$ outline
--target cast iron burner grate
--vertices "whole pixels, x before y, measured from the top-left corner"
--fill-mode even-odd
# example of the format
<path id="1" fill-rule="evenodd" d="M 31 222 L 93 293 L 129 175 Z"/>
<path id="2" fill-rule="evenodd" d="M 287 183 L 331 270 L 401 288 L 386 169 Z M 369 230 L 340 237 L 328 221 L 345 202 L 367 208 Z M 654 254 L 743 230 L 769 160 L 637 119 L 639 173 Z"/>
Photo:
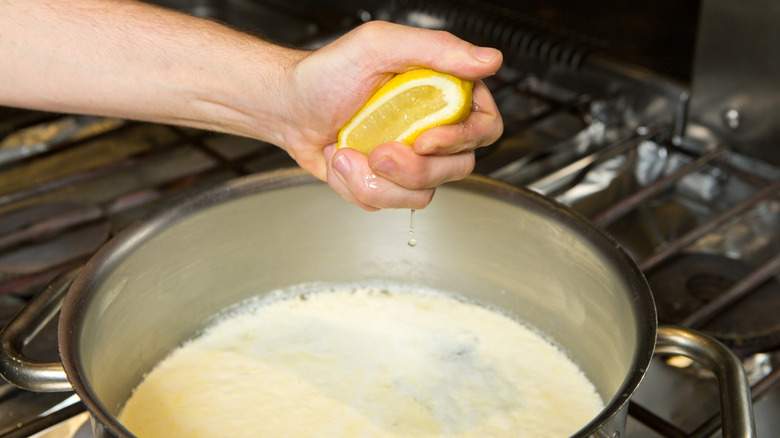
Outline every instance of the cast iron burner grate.
<path id="1" fill-rule="evenodd" d="M 710 316 L 708 320 L 703 317 L 696 317 L 698 310 L 728 294 L 735 286 L 755 272 L 757 268 L 743 261 L 716 254 L 696 253 L 686 253 L 678 256 L 648 274 L 648 280 L 656 298 L 659 322 L 687 326 L 708 332 L 726 344 L 742 357 L 748 357 L 761 352 L 776 350 L 780 345 L 780 284 L 775 277 L 768 278 L 743 299 L 724 308 L 722 312 Z"/>

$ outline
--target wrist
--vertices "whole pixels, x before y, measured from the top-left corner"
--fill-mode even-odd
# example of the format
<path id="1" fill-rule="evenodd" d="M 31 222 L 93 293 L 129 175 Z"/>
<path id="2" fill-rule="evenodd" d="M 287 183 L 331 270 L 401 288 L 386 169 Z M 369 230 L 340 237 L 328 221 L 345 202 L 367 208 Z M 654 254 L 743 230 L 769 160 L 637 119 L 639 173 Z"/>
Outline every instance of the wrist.
<path id="1" fill-rule="evenodd" d="M 209 44 L 211 53 L 202 53 L 201 64 L 191 64 L 192 75 L 187 75 L 191 79 L 179 89 L 186 107 L 169 122 L 259 139 L 284 147 L 286 133 L 291 123 L 289 94 L 294 67 L 308 52 L 281 47 L 251 36 L 228 30 L 232 35 L 224 35 L 224 44 Z"/>

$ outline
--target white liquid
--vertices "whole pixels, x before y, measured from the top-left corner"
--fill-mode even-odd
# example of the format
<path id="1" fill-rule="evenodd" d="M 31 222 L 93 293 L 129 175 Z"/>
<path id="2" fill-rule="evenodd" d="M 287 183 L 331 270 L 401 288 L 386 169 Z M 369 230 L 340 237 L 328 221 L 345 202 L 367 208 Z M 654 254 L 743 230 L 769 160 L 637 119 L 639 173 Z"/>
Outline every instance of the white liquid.
<path id="1" fill-rule="evenodd" d="M 586 377 L 562 352 L 529 329 L 500 314 L 444 296 L 359 289 L 310 294 L 305 297 L 275 301 L 221 322 L 197 339 L 180 348 L 153 370 L 133 393 L 119 420 L 139 437 L 409 437 L 568 437 L 582 427 L 603 408 L 603 403 Z"/>

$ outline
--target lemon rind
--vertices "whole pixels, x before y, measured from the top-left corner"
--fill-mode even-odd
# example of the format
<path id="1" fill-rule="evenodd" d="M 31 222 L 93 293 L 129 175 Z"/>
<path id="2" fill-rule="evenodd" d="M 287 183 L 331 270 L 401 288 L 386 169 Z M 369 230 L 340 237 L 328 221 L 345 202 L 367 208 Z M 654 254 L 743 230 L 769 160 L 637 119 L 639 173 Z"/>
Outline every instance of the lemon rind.
<path id="1" fill-rule="evenodd" d="M 461 113 L 468 113 L 463 108 L 471 93 L 471 87 L 467 86 L 463 92 L 465 82 L 452 76 L 433 72 L 431 74 L 405 81 L 402 85 L 394 86 L 385 92 L 379 91 L 349 122 L 339 133 L 337 147 L 339 149 L 346 147 L 345 140 L 358 125 L 358 121 L 364 119 L 365 115 L 375 111 L 392 97 L 402 93 L 414 87 L 432 85 L 442 90 L 447 103 L 446 107 L 427 116 L 414 123 L 405 131 L 392 141 L 400 141 L 411 145 L 416 137 L 424 130 L 436 126 L 452 123 L 459 120 Z M 403 75 L 399 75 L 389 81 L 385 86 L 392 85 L 393 80 Z"/>

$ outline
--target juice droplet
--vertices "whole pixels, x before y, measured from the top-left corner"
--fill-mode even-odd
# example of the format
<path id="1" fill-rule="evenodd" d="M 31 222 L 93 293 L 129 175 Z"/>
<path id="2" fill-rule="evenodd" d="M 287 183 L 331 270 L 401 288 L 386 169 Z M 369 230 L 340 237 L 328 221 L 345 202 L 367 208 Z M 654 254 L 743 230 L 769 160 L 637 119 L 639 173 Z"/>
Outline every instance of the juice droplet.
<path id="1" fill-rule="evenodd" d="M 409 247 L 414 247 L 417 245 L 417 241 L 415 237 L 414 236 L 414 217 L 415 209 L 411 209 L 410 212 L 410 225 L 409 232 L 411 236 L 408 240 L 407 243 Z"/>

